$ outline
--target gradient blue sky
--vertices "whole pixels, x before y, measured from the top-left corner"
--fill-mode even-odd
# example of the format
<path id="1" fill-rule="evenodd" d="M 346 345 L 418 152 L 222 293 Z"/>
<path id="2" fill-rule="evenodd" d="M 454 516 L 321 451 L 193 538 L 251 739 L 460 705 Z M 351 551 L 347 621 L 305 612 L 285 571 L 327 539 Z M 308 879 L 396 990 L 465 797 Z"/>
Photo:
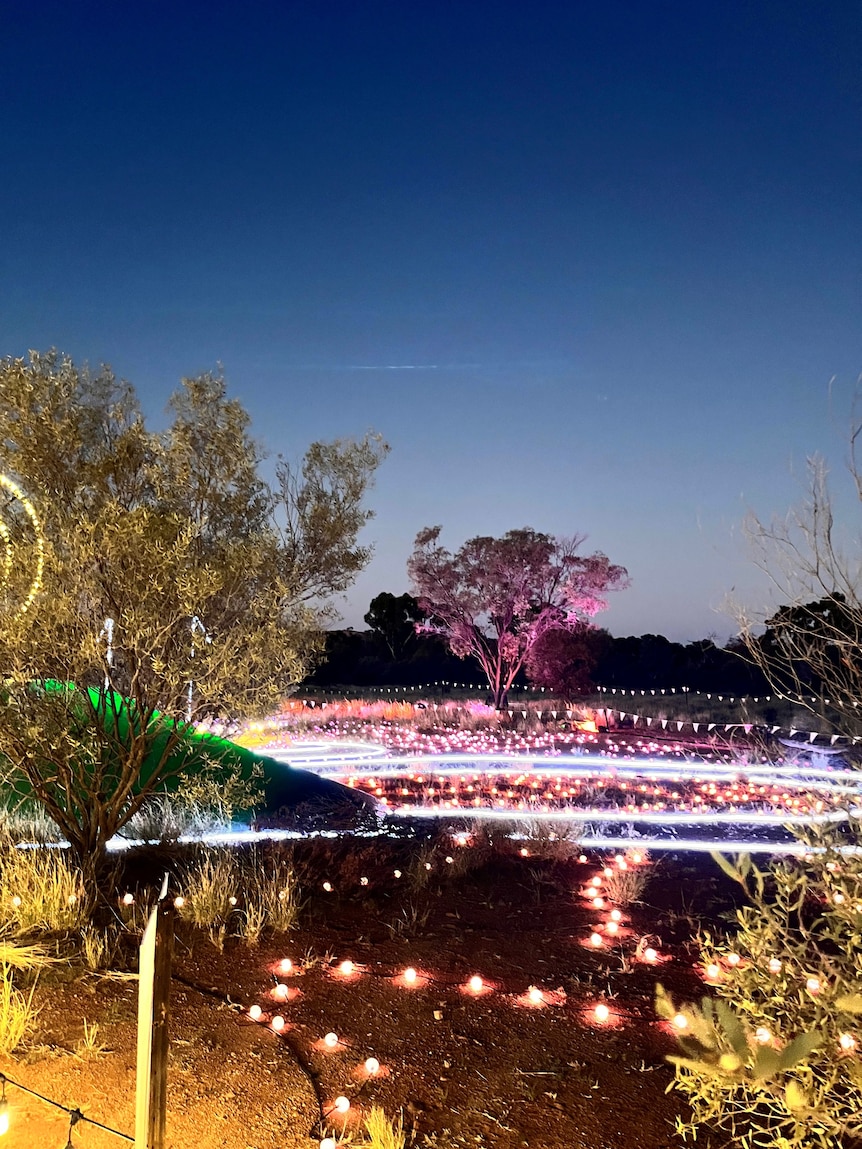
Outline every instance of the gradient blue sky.
<path id="1" fill-rule="evenodd" d="M 378 429 L 393 446 L 373 495 L 375 559 L 341 609 L 346 623 L 356 625 L 377 591 L 406 589 L 405 562 L 418 528 L 442 522 L 447 544 L 526 525 L 558 534 L 578 533 L 629 569 L 634 583 L 600 620 L 616 634 L 660 632 L 677 639 L 731 635 L 733 623 L 717 610 L 730 588 L 753 603 L 766 593 L 740 542 L 740 522 L 750 506 L 767 515 L 796 500 L 803 457 L 820 449 L 842 464 L 841 431 L 861 364 L 862 17 L 856 2 L 569 2 L 319 0 L 276 4 L 141 0 L 133 4 L 37 1 L 0 6 L 4 58 L 0 124 L 0 355 L 58 346 L 79 360 L 106 361 L 135 384 L 156 419 L 179 378 L 221 364 L 269 451 L 297 457 L 309 441 Z"/>

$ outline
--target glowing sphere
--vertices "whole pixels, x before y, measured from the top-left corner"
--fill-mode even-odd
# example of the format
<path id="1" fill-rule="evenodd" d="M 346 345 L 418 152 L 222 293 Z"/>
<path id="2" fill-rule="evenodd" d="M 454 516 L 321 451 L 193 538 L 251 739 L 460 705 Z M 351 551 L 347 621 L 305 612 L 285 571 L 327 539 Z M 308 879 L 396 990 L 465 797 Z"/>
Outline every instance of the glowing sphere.
<path id="1" fill-rule="evenodd" d="M 610 1015 L 609 1007 L 603 1003 L 599 1003 L 594 1010 L 594 1017 L 598 1022 L 603 1023 L 607 1021 Z"/>
<path id="2" fill-rule="evenodd" d="M 480 992 L 483 987 L 483 981 L 481 977 L 476 974 L 469 979 L 469 988 L 476 993 Z"/>
<path id="3" fill-rule="evenodd" d="M 350 960 L 344 960 L 339 967 L 341 973 L 348 976 L 354 972 L 355 968 L 354 963 Z"/>
<path id="4" fill-rule="evenodd" d="M 290 958 L 286 958 L 281 960 L 279 964 L 279 968 L 282 973 L 291 973 L 293 970 L 293 964 Z"/>
<path id="5" fill-rule="evenodd" d="M 326 881 L 323 884 L 324 891 L 328 892 L 332 892 L 333 887 L 330 882 Z"/>
<path id="6" fill-rule="evenodd" d="M 396 879 L 400 879 L 402 875 L 402 873 L 399 869 L 395 869 L 397 870 L 394 870 L 394 876 Z"/>
<path id="7" fill-rule="evenodd" d="M 601 947 L 603 940 L 600 934 L 594 931 L 590 936 L 590 944 L 595 947 Z"/>
<path id="8" fill-rule="evenodd" d="M 771 973 L 776 973 L 780 972 L 782 968 L 782 964 L 780 960 L 776 958 L 771 958 L 768 963 L 768 968 Z"/>
<path id="9" fill-rule="evenodd" d="M 185 898 L 181 896 L 177 896 L 174 900 L 174 906 L 179 909 L 185 905 Z"/>
<path id="10" fill-rule="evenodd" d="M 271 1024 L 273 1030 L 280 1032 L 285 1027 L 285 1020 L 280 1014 L 273 1017 Z"/>
<path id="11" fill-rule="evenodd" d="M 337 1149 L 337 1142 L 332 1138 L 327 1137 L 321 1140 L 319 1144 L 319 1149 Z"/>
<path id="12" fill-rule="evenodd" d="M 345 1096 L 341 1095 L 335 1099 L 334 1108 L 340 1113 L 346 1113 L 350 1108 L 350 1100 Z"/>
<path id="13" fill-rule="evenodd" d="M 688 1026 L 688 1020 L 682 1013 L 677 1013 L 672 1020 L 672 1024 L 679 1030 L 685 1030 Z"/>
<path id="14" fill-rule="evenodd" d="M 283 983 L 277 983 L 273 990 L 273 996 L 279 1000 L 286 1000 L 289 992 L 287 985 Z"/>
<path id="15" fill-rule="evenodd" d="M 619 909 L 615 908 L 610 912 L 610 917 L 614 922 L 619 923 L 622 919 L 622 913 Z"/>
<path id="16" fill-rule="evenodd" d="M 812 976 L 807 979 L 806 984 L 806 988 L 813 994 L 819 992 L 821 985 L 819 978 Z"/>
<path id="17" fill-rule="evenodd" d="M 528 989 L 528 996 L 531 1003 L 538 1004 L 543 1002 L 543 995 L 541 990 L 534 986 Z"/>
<path id="18" fill-rule="evenodd" d="M 364 1067 L 367 1074 L 373 1076 L 379 1072 L 380 1064 L 378 1060 L 374 1057 L 370 1057 L 365 1060 Z"/>
<path id="19" fill-rule="evenodd" d="M 129 906 L 134 904 L 134 894 L 126 892 L 123 896 L 122 901 L 124 905 Z"/>
<path id="20" fill-rule="evenodd" d="M 323 1040 L 325 1045 L 329 1048 L 334 1048 L 338 1045 L 339 1041 L 338 1035 L 334 1032 L 330 1032 L 325 1035 Z"/>
<path id="21" fill-rule="evenodd" d="M 17 908 L 21 906 L 22 900 L 19 895 L 14 895 L 11 900 L 13 906 Z"/>
<path id="22" fill-rule="evenodd" d="M 592 903 L 595 908 L 600 909 L 604 908 L 605 903 L 605 899 L 602 897 L 596 897 L 592 899 Z"/>
<path id="23" fill-rule="evenodd" d="M 760 1044 L 767 1044 L 772 1041 L 772 1035 L 770 1030 L 764 1026 L 758 1026 L 755 1031 L 755 1039 Z"/>
<path id="24" fill-rule="evenodd" d="M 259 1005 L 255 1004 L 250 1007 L 248 1011 L 249 1016 L 252 1020 L 257 1021 L 261 1018 L 262 1014 L 262 1010 Z"/>
<path id="25" fill-rule="evenodd" d="M 739 965 L 741 959 L 739 954 L 734 953 L 729 953 L 726 958 L 727 962 L 731 967 L 735 967 Z"/>
<path id="26" fill-rule="evenodd" d="M 408 967 L 404 972 L 403 977 L 405 982 L 409 984 L 415 983 L 417 976 L 417 972 L 413 967 Z"/>
<path id="27" fill-rule="evenodd" d="M 850 1033 L 843 1033 L 839 1035 L 839 1044 L 842 1050 L 849 1052 L 853 1051 L 856 1047 L 856 1040 Z"/>
<path id="28" fill-rule="evenodd" d="M 721 971 L 719 966 L 715 963 L 709 963 L 706 968 L 706 975 L 711 980 L 717 980 L 720 976 Z"/>
<path id="29" fill-rule="evenodd" d="M 653 964 L 657 962 L 659 956 L 657 950 L 652 947 L 647 947 L 643 954 L 644 960 L 651 964 Z"/>

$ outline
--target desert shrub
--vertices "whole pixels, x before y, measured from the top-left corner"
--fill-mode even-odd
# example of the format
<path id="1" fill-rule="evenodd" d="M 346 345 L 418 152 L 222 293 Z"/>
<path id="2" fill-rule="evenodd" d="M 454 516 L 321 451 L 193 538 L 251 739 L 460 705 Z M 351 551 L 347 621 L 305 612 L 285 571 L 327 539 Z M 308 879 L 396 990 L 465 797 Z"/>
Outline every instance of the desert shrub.
<path id="1" fill-rule="evenodd" d="M 364 1120 L 365 1145 L 372 1149 L 404 1149 L 406 1142 L 406 1136 L 403 1125 L 403 1118 L 400 1114 L 397 1118 L 389 1119 L 383 1109 L 377 1106 L 372 1106 Z"/>
<path id="2" fill-rule="evenodd" d="M 253 852 L 246 874 L 245 885 L 247 902 L 258 907 L 258 917 L 261 921 L 261 930 L 266 927 L 277 933 L 287 932 L 295 925 L 302 908 L 302 895 L 296 870 L 288 859 L 275 855 L 261 859 Z"/>
<path id="3" fill-rule="evenodd" d="M 524 846 L 533 857 L 549 861 L 567 861 L 580 852 L 584 828 L 583 821 L 568 819 L 533 819 L 517 823 L 515 834 L 524 839 Z"/>
<path id="4" fill-rule="evenodd" d="M 176 842 L 180 837 L 230 828 L 236 810 L 251 810 L 263 802 L 262 768 L 256 764 L 247 777 L 238 770 L 226 770 L 216 762 L 207 761 L 194 771 L 183 776 L 182 784 L 177 790 L 153 794 L 145 800 L 120 831 L 122 837 L 149 842 Z"/>
<path id="5" fill-rule="evenodd" d="M 807 841 L 812 850 L 805 858 L 774 861 L 766 871 L 756 868 L 748 855 L 719 860 L 722 868 L 742 886 L 750 903 L 737 911 L 738 932 L 731 941 L 719 942 L 706 935 L 701 938 L 702 957 L 718 999 L 712 1004 L 684 1009 L 683 1057 L 676 1060 L 676 1086 L 689 1098 L 693 1120 L 681 1124 L 682 1131 L 694 1138 L 701 1123 L 727 1131 L 739 1145 L 783 1149 L 839 1149 L 862 1135 L 862 1067 L 858 1054 L 862 1038 L 859 1023 L 862 1007 L 862 855 L 841 850 L 859 831 L 856 823 L 846 839 L 833 829 Z M 659 999 L 666 1016 L 676 1008 Z"/>
<path id="6" fill-rule="evenodd" d="M 229 918 L 236 906 L 241 885 L 241 874 L 236 850 L 229 848 L 204 848 L 186 872 L 182 881 L 183 899 L 180 909 L 181 916 L 195 925 L 212 931 L 214 936 L 223 936 Z"/>
<path id="7" fill-rule="evenodd" d="M 87 917 L 87 905 L 80 872 L 64 850 L 45 847 L 19 849 L 7 842 L 0 847 L 0 930 L 9 930 L 19 935 L 34 932 L 63 933 L 81 928 Z"/>
<path id="8" fill-rule="evenodd" d="M 63 836 L 59 827 L 39 803 L 31 800 L 22 800 L 12 804 L 0 806 L 0 834 L 12 844 L 24 843 L 29 844 L 50 844 L 62 841 Z"/>
<path id="9" fill-rule="evenodd" d="M 628 906 L 633 903 L 641 901 L 643 893 L 651 877 L 651 871 L 646 867 L 636 867 L 630 866 L 625 869 L 612 867 L 612 873 L 603 878 L 603 893 L 614 903 L 621 906 Z"/>
<path id="10" fill-rule="evenodd" d="M 35 1023 L 39 1009 L 33 1005 L 34 983 L 27 994 L 23 992 L 14 985 L 12 967 L 5 962 L 0 962 L 0 1054 L 6 1055 L 12 1053 L 22 1042 Z"/>

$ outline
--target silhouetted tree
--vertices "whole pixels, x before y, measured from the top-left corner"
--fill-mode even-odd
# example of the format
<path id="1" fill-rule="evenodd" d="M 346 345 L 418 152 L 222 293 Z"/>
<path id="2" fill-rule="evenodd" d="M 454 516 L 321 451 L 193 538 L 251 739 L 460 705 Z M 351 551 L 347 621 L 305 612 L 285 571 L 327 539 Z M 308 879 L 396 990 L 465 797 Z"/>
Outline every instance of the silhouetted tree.
<path id="1" fill-rule="evenodd" d="M 383 640 L 394 662 L 402 660 L 416 643 L 416 625 L 424 620 L 425 616 L 416 599 L 408 593 L 396 596 L 389 592 L 381 592 L 371 601 L 369 610 L 364 616 L 364 620 L 371 630 Z"/>

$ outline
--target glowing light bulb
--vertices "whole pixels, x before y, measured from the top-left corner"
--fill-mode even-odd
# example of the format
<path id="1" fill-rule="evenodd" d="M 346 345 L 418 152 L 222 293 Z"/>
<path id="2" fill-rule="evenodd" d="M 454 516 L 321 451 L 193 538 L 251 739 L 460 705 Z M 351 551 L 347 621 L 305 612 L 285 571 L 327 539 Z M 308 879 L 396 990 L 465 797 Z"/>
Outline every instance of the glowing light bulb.
<path id="1" fill-rule="evenodd" d="M 834 904 L 839 905 L 843 904 L 846 899 L 844 894 L 840 892 L 836 892 L 833 896 L 833 900 Z"/>
<path id="2" fill-rule="evenodd" d="M 644 951 L 643 956 L 645 961 L 651 964 L 657 963 L 658 957 L 658 952 L 652 947 L 647 947 Z"/>
<path id="3" fill-rule="evenodd" d="M 125 906 L 130 906 L 134 904 L 134 894 L 128 892 L 123 895 L 122 902 Z M 14 905 L 14 898 L 13 903 Z"/>
<path id="4" fill-rule="evenodd" d="M 73 893 L 68 897 L 67 901 L 70 906 L 74 905 L 77 901 L 77 895 Z"/>
<path id="5" fill-rule="evenodd" d="M 0 1100 L 0 1136 L 5 1135 L 9 1130 L 9 1119 L 8 1102 L 4 1095 Z"/>
<path id="6" fill-rule="evenodd" d="M 334 1138 L 326 1137 L 319 1142 L 319 1149 L 337 1149 L 337 1143 Z"/>
<path id="7" fill-rule="evenodd" d="M 599 1003 L 594 1010 L 594 1017 L 599 1023 L 603 1023 L 607 1021 L 610 1015 L 609 1007 L 603 1003 Z"/>
<path id="8" fill-rule="evenodd" d="M 328 892 L 332 892 L 333 887 L 329 881 L 324 881 L 323 886 L 324 891 Z"/>
<path id="9" fill-rule="evenodd" d="M 273 996 L 279 1000 L 286 1000 L 289 992 L 288 986 L 283 983 L 277 983 L 273 990 Z"/>
<path id="10" fill-rule="evenodd" d="M 402 875 L 402 871 L 398 869 L 394 870 L 394 876 L 396 879 L 400 879 Z"/>
<path id="11" fill-rule="evenodd" d="M 365 1060 L 364 1066 L 366 1073 L 370 1076 L 374 1076 L 379 1072 L 380 1064 L 378 1060 L 374 1057 L 370 1057 Z"/>
<path id="12" fill-rule="evenodd" d="M 339 967 L 341 973 L 347 976 L 351 975 L 355 969 L 354 963 L 350 960 L 343 960 Z"/>
<path id="13" fill-rule="evenodd" d="M 177 896 L 174 900 L 174 905 L 177 909 L 181 909 L 185 904 L 185 898 L 181 896 Z"/>
<path id="14" fill-rule="evenodd" d="M 350 1100 L 345 1096 L 341 1095 L 335 1099 L 334 1108 L 340 1113 L 346 1113 L 350 1108 Z"/>
<path id="15" fill-rule="evenodd" d="M 850 1033 L 841 1033 L 839 1036 L 839 1046 L 846 1052 L 852 1052 L 856 1047 L 857 1043 L 855 1038 Z"/>
<path id="16" fill-rule="evenodd" d="M 603 940 L 600 934 L 594 931 L 590 936 L 590 944 L 595 947 L 601 947 Z"/>
<path id="17" fill-rule="evenodd" d="M 255 1004 L 250 1007 L 248 1011 L 249 1016 L 252 1020 L 257 1021 L 261 1018 L 262 1014 L 262 1010 L 259 1005 Z"/>
<path id="18" fill-rule="evenodd" d="M 278 1032 L 282 1031 L 285 1025 L 285 1019 L 281 1015 L 277 1015 L 272 1018 L 271 1026 L 274 1031 Z"/>
<path id="19" fill-rule="evenodd" d="M 580 864 L 586 863 L 588 859 L 586 855 L 585 854 L 581 854 L 578 859 Z"/>
<path id="20" fill-rule="evenodd" d="M 613 869 L 608 866 L 604 867 L 602 872 L 605 877 L 613 877 Z"/>
<path id="21" fill-rule="evenodd" d="M 602 881 L 600 877 L 596 876 L 590 880 L 590 885 L 597 888 L 602 885 Z"/>
<path id="22" fill-rule="evenodd" d="M 767 1044 L 772 1041 L 772 1035 L 769 1029 L 764 1026 L 758 1026 L 755 1031 L 755 1039 L 760 1044 Z"/>
<path id="23" fill-rule="evenodd" d="M 726 961 L 731 967 L 735 967 L 739 965 L 741 959 L 739 955 L 735 953 L 727 954 Z"/>
<path id="24" fill-rule="evenodd" d="M 680 1030 L 685 1030 L 688 1026 L 689 1022 L 685 1015 L 677 1013 L 672 1020 L 674 1027 Z"/>
<path id="25" fill-rule="evenodd" d="M 429 871 L 433 868 L 432 867 L 431 863 L 427 862 L 425 864 L 425 869 Z"/>
<path id="26" fill-rule="evenodd" d="M 338 1035 L 334 1032 L 329 1032 L 324 1037 L 324 1044 L 329 1048 L 334 1048 L 338 1045 L 339 1041 Z"/>
<path id="27" fill-rule="evenodd" d="M 621 922 L 622 918 L 622 913 L 619 909 L 615 908 L 610 912 L 610 919 L 617 923 Z"/>
<path id="28" fill-rule="evenodd" d="M 22 900 L 19 895 L 12 896 L 12 905 L 17 908 L 21 906 Z"/>
<path id="29" fill-rule="evenodd" d="M 482 979 L 479 975 L 474 975 L 469 980 L 469 987 L 475 994 L 482 990 L 484 984 Z"/>
<path id="30" fill-rule="evenodd" d="M 529 988 L 528 993 L 529 1000 L 534 1004 L 538 1004 L 543 1002 L 543 995 L 541 990 L 534 986 Z"/>
<path id="31" fill-rule="evenodd" d="M 812 976 L 807 979 L 806 984 L 806 988 L 813 994 L 818 993 L 821 987 L 821 983 L 819 978 Z"/>
<path id="32" fill-rule="evenodd" d="M 715 963 L 709 963 L 706 968 L 706 975 L 711 980 L 716 980 L 720 977 L 721 971 L 719 966 Z"/>
<path id="33" fill-rule="evenodd" d="M 776 958 L 771 958 L 768 963 L 768 968 L 770 972 L 776 974 L 780 972 L 782 968 L 782 962 Z"/>
<path id="34" fill-rule="evenodd" d="M 230 905 L 232 906 L 236 906 L 237 904 L 237 899 L 234 895 L 230 896 L 228 900 Z"/>
<path id="35" fill-rule="evenodd" d="M 619 927 L 617 920 L 612 920 L 605 924 L 605 930 L 607 934 L 613 936 L 617 934 Z"/>
<path id="36" fill-rule="evenodd" d="M 602 896 L 598 896 L 592 899 L 592 903 L 595 908 L 600 909 L 604 908 L 605 900 Z"/>
<path id="37" fill-rule="evenodd" d="M 413 967 L 409 967 L 404 971 L 403 978 L 409 984 L 414 984 L 417 978 L 417 972 Z"/>
<path id="38" fill-rule="evenodd" d="M 640 864 L 643 859 L 642 853 L 636 851 L 632 853 L 631 858 L 632 862 L 636 864 Z"/>
<path id="39" fill-rule="evenodd" d="M 363 886 L 368 886 L 370 880 L 366 877 L 364 876 L 360 878 L 360 884 Z"/>

